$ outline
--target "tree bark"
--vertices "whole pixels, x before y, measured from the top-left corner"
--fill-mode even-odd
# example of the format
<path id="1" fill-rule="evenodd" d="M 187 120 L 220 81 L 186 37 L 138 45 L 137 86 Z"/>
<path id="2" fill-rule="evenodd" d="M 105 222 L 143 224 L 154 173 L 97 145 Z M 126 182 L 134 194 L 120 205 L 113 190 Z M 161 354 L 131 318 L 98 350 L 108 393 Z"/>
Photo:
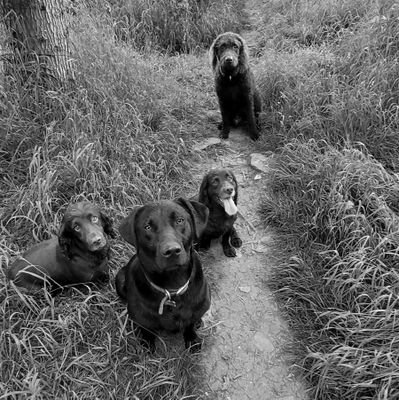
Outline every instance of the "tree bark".
<path id="1" fill-rule="evenodd" d="M 9 54 L 6 58 L 4 68 L 5 74 L 17 76 L 24 82 L 32 80 L 36 83 L 57 84 L 66 85 L 74 78 L 68 43 L 68 31 L 66 21 L 66 7 L 65 0 L 1 0 L 2 11 L 6 28 L 9 34 L 8 46 Z"/>

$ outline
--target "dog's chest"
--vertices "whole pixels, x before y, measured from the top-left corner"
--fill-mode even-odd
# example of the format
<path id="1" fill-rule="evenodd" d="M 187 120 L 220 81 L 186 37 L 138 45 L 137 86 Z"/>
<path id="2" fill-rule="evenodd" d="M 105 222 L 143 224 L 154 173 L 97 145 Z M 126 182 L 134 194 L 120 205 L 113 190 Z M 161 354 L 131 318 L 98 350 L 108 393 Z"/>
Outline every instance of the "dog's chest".
<path id="1" fill-rule="evenodd" d="M 163 329 L 172 332 L 177 332 L 189 324 L 193 318 L 194 312 L 192 301 L 193 294 L 190 289 L 185 293 L 181 295 L 173 295 L 169 298 L 163 294 L 156 291 L 152 288 L 148 288 L 143 291 L 142 288 L 137 288 L 131 292 L 129 307 L 129 314 L 139 323 L 151 329 Z"/>
<path id="2" fill-rule="evenodd" d="M 231 229 L 234 223 L 237 218 L 237 214 L 230 216 L 225 213 L 224 210 L 218 208 L 218 209 L 211 210 L 207 226 L 206 231 L 215 235 L 219 236 Z"/>
<path id="3" fill-rule="evenodd" d="M 102 259 L 94 258 L 83 257 L 79 256 L 74 258 L 71 263 L 69 270 L 71 277 L 71 282 L 78 281 L 94 281 L 104 276 L 108 271 L 108 257 Z"/>
<path id="4" fill-rule="evenodd" d="M 168 331 L 177 331 L 181 330 L 191 322 L 193 315 L 192 309 L 186 306 L 180 299 L 175 300 L 175 306 L 165 305 L 163 312 L 163 314 L 159 316 L 162 328 Z"/>
<path id="5" fill-rule="evenodd" d="M 227 85 L 217 90 L 218 96 L 222 99 L 226 101 L 227 100 L 232 101 L 236 101 L 240 100 L 243 95 L 242 88 L 238 85 L 234 83 L 228 83 Z"/>

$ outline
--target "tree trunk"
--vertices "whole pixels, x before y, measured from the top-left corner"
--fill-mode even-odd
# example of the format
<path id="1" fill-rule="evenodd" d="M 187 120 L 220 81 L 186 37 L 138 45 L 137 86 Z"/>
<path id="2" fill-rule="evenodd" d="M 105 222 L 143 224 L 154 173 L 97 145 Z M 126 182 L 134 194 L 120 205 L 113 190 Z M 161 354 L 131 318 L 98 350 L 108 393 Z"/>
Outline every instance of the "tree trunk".
<path id="1" fill-rule="evenodd" d="M 5 62 L 4 69 L 6 75 L 11 75 L 18 78 L 25 84 L 30 82 L 35 84 L 39 83 L 47 88 L 55 86 L 66 85 L 74 79 L 70 56 L 68 42 L 68 32 L 66 24 L 66 0 L 1 0 L 2 11 L 6 28 L 9 34 L 8 46 L 10 53 Z"/>

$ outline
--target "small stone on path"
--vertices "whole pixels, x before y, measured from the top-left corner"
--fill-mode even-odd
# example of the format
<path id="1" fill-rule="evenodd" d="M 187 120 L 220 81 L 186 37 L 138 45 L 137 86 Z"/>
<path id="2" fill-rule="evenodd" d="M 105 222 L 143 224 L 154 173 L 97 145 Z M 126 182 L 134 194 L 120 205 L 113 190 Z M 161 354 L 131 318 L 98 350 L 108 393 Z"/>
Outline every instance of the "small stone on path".
<path id="1" fill-rule="evenodd" d="M 221 115 L 219 111 L 217 110 L 211 110 L 206 113 L 206 116 L 210 122 L 219 123 L 221 119 Z"/>
<path id="2" fill-rule="evenodd" d="M 259 350 L 264 351 L 268 353 L 270 353 L 274 350 L 274 346 L 271 341 L 260 332 L 256 332 L 254 336 L 254 339 L 255 345 Z"/>
<path id="3" fill-rule="evenodd" d="M 250 288 L 249 286 L 240 286 L 239 289 L 240 291 L 245 293 L 249 293 L 251 289 Z"/>
<path id="4" fill-rule="evenodd" d="M 204 140 L 203 142 L 196 144 L 193 148 L 194 151 L 201 151 L 211 146 L 222 143 L 221 142 L 221 139 L 212 137 Z"/>
<path id="5" fill-rule="evenodd" d="M 269 157 L 265 155 L 258 153 L 251 153 L 249 157 L 249 165 L 258 171 L 263 172 L 268 172 L 269 170 Z"/>

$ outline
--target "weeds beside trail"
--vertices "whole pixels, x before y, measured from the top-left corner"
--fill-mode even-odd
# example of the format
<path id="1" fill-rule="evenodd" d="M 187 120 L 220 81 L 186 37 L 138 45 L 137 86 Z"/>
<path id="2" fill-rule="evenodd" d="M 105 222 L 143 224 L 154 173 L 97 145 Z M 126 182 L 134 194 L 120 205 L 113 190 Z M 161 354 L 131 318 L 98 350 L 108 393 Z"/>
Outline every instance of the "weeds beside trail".
<path id="1" fill-rule="evenodd" d="M 271 284 L 283 306 L 301 344 L 298 353 L 298 364 L 312 386 L 314 399 L 393 399 L 397 397 L 399 342 L 397 338 L 399 305 L 398 300 L 399 276 L 397 265 L 399 254 L 399 179 L 385 171 L 382 165 L 366 154 L 364 148 L 339 151 L 321 143 L 312 142 L 304 143 L 295 142 L 285 147 L 272 169 L 268 194 L 263 203 L 265 221 L 279 230 L 289 242 L 292 257 L 274 270 Z"/>
<path id="2" fill-rule="evenodd" d="M 261 46 L 260 84 L 263 89 L 268 110 L 265 120 L 273 139 L 264 145 L 276 150 L 262 207 L 265 223 L 274 227 L 280 236 L 278 251 L 286 250 L 279 267 L 274 270 L 270 282 L 296 336 L 296 362 L 309 384 L 311 398 L 323 400 L 394 399 L 399 398 L 398 353 L 398 293 L 399 183 L 397 175 L 398 167 L 398 102 L 397 57 L 399 29 L 398 21 L 399 13 L 395 2 L 354 1 L 269 2 L 264 15 L 266 22 L 257 37 Z"/>
<path id="3" fill-rule="evenodd" d="M 398 64 L 397 60 L 399 27 L 397 23 L 399 12 L 394 0 L 383 2 L 353 0 L 297 1 L 269 1 L 259 3 L 263 22 L 255 35 L 257 42 L 255 50 L 260 56 L 257 74 L 267 112 L 264 118 L 265 131 L 273 138 L 273 150 L 296 138 L 325 140 L 335 146 L 342 146 L 353 143 L 362 142 L 371 154 L 389 168 L 396 170 L 399 149 L 398 120 L 399 83 L 397 78 Z"/>

